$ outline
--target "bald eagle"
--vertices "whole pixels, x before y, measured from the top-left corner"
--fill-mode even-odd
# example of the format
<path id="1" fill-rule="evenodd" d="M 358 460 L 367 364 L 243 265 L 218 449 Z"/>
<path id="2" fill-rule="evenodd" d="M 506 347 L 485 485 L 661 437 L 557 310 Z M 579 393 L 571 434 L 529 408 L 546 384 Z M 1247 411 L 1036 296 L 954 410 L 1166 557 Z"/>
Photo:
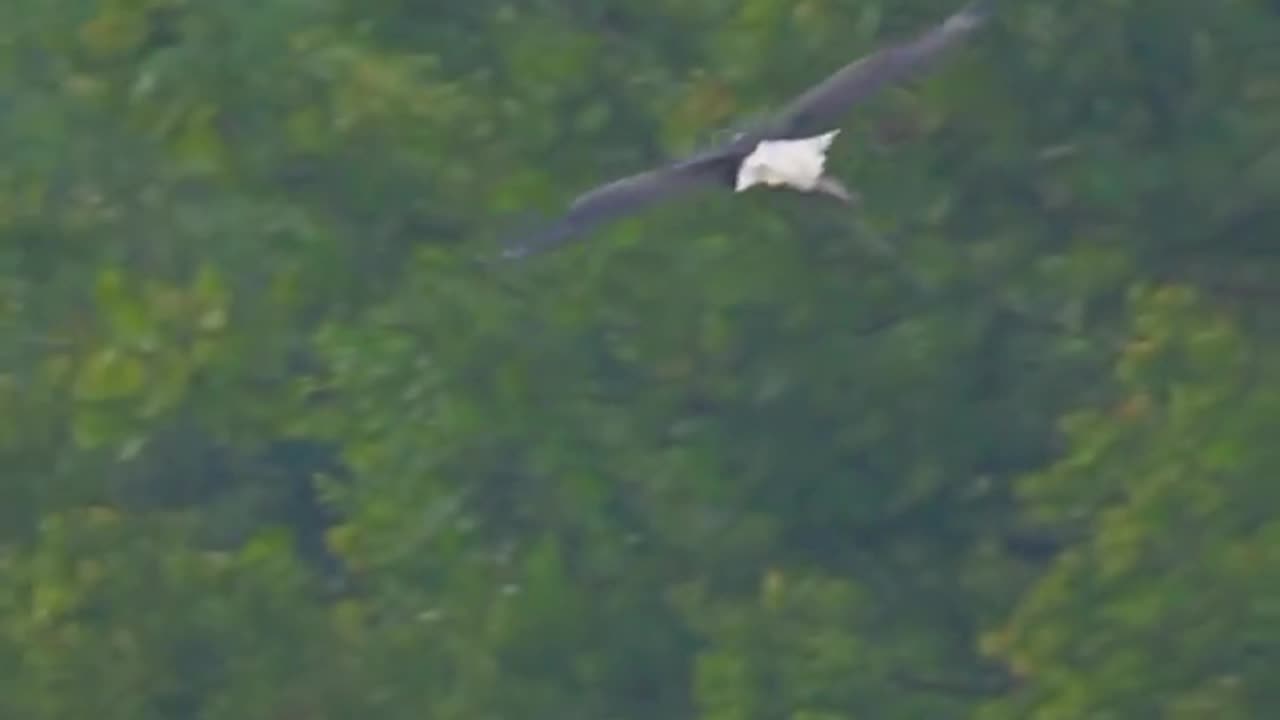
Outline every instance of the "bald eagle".
<path id="1" fill-rule="evenodd" d="M 782 110 L 750 130 L 735 133 L 727 142 L 674 163 L 609 182 L 579 195 L 557 223 L 511 242 L 501 254 L 506 259 L 520 258 L 558 246 L 601 224 L 667 199 L 688 195 L 691 191 L 719 187 L 741 193 L 755 186 L 786 188 L 801 192 L 823 194 L 844 203 L 854 203 L 857 196 L 838 179 L 825 172 L 826 153 L 840 131 L 835 126 L 845 113 L 888 85 L 909 77 L 982 26 L 991 14 L 994 0 L 975 0 L 938 25 L 905 42 L 884 47 L 841 68 L 788 103 Z"/>

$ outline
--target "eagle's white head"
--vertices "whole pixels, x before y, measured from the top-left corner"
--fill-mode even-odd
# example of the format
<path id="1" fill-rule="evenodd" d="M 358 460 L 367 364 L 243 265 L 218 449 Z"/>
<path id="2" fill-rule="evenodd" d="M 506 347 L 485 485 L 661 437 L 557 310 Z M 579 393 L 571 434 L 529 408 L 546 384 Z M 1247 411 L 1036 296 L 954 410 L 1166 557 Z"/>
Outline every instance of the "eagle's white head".
<path id="1" fill-rule="evenodd" d="M 736 179 L 735 191 L 741 192 L 755 185 L 784 186 L 807 192 L 818 187 L 823 175 L 827 151 L 840 130 L 835 130 L 814 137 L 789 140 L 767 140 L 759 142 L 754 150 L 741 162 Z"/>

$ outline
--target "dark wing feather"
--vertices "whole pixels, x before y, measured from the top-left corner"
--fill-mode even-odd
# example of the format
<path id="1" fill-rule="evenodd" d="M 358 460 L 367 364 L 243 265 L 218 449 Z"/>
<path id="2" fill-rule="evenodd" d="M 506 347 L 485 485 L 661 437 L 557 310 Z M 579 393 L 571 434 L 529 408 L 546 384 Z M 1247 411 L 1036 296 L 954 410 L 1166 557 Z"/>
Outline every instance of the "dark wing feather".
<path id="1" fill-rule="evenodd" d="M 901 81 L 961 41 L 983 24 L 992 12 L 994 0 L 975 0 L 942 23 L 909 41 L 879 50 L 842 68 L 796 98 L 781 113 L 773 135 L 789 137 L 828 129 L 848 110 L 888 85 Z"/>
<path id="2" fill-rule="evenodd" d="M 629 176 L 604 184 L 581 195 L 573 201 L 567 213 L 554 225 L 517 239 L 502 253 L 505 258 L 517 258 L 549 250 L 600 224 L 640 210 L 663 200 L 719 184 L 729 185 L 729 172 L 736 166 L 737 158 L 728 152 L 713 151 L 667 166 Z"/>

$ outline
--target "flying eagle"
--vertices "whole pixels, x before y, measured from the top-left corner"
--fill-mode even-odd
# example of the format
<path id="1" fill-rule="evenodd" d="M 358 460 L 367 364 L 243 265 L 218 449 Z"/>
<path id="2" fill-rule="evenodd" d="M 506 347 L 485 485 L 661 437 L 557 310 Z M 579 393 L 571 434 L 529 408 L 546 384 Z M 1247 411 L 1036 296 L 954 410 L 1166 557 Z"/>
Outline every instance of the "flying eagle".
<path id="1" fill-rule="evenodd" d="M 724 144 L 669 165 L 612 181 L 578 196 L 558 223 L 510 244 L 501 257 L 513 259 L 548 250 L 596 226 L 660 201 L 708 188 L 723 187 L 740 193 L 754 186 L 783 187 L 802 192 L 824 194 L 845 203 L 853 203 L 856 197 L 840 180 L 824 172 L 826 153 L 840 130 L 834 127 L 846 112 L 890 84 L 901 81 L 970 35 L 989 18 L 995 0 L 974 0 L 940 24 L 904 43 L 886 47 L 843 67 L 794 99 L 780 112 L 753 129 L 737 133 Z"/>

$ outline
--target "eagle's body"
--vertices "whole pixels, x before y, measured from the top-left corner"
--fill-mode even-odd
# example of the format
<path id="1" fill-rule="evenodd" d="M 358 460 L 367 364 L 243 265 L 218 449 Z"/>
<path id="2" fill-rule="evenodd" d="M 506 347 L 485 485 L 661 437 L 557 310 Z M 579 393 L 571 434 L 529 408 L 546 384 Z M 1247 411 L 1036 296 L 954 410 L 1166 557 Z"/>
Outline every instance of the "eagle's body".
<path id="1" fill-rule="evenodd" d="M 807 193 L 821 193 L 849 203 L 856 197 L 839 180 L 825 172 L 826 154 L 839 132 L 836 123 L 846 111 L 890 84 L 904 79 L 965 38 L 988 18 L 995 0 L 975 0 L 939 25 L 909 41 L 882 49 L 843 67 L 793 100 L 778 114 L 756 127 L 735 134 L 727 143 L 666 166 L 613 181 L 578 196 L 558 224 L 520 240 L 503 254 L 508 258 L 521 257 L 555 246 L 603 222 L 663 200 L 686 195 L 693 191 L 718 186 L 740 193 L 754 187 L 786 188 Z"/>
<path id="2" fill-rule="evenodd" d="M 804 192 L 813 191 L 818 185 L 823 174 L 828 150 L 839 130 L 833 130 L 817 136 L 790 140 L 761 140 L 753 151 L 743 159 L 736 174 L 735 191 L 740 192 L 756 185 L 789 187 Z"/>

